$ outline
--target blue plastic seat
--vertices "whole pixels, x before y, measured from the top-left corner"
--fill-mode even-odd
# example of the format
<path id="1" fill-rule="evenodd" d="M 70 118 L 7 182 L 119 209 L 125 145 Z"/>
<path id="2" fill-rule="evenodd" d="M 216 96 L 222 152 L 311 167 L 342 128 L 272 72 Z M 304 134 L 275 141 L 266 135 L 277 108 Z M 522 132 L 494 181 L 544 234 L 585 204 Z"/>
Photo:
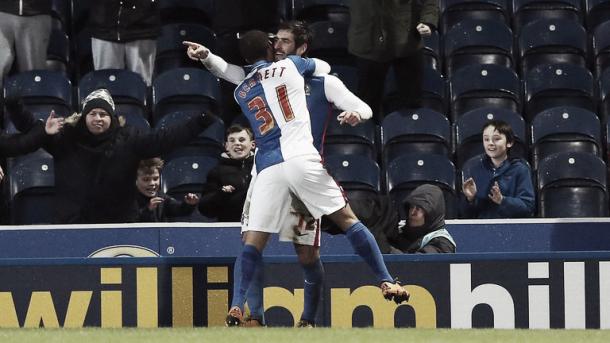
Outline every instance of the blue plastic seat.
<path id="1" fill-rule="evenodd" d="M 560 152 L 549 156 L 540 161 L 537 174 L 538 202 L 539 213 L 541 217 L 549 218 L 562 217 L 608 217 L 607 170 L 603 160 L 593 154 L 581 152 Z"/>
<path id="2" fill-rule="evenodd" d="M 452 153 L 451 134 L 451 126 L 448 118 L 442 114 L 428 109 L 423 108 L 414 110 L 403 110 L 389 114 L 382 120 L 383 154 L 383 162 L 388 163 L 404 154 L 420 153 L 421 154 L 438 154 L 451 157 Z"/>
<path id="3" fill-rule="evenodd" d="M 507 67 L 494 64 L 486 64 L 482 65 L 472 65 L 466 66 L 456 71 L 449 80 L 449 85 L 451 100 L 451 115 L 453 123 L 464 113 L 477 108 L 486 107 L 505 109 L 520 113 L 522 105 L 521 96 L 521 82 L 515 71 Z"/>
<path id="4" fill-rule="evenodd" d="M 494 108 L 480 108 L 468 112 L 459 117 L 455 125 L 456 149 L 456 167 L 461 168 L 470 158 L 485 153 L 482 138 L 483 128 L 489 120 L 500 120 L 507 123 L 511 126 L 516 140 L 510 150 L 511 156 L 519 157 L 527 159 L 528 155 L 528 146 L 526 136 L 526 125 L 524 120 L 519 113 L 514 112 L 510 110 Z"/>
<path id="5" fill-rule="evenodd" d="M 138 116 L 147 121 L 148 116 L 147 99 L 147 87 L 144 81 L 140 75 L 132 71 L 121 69 L 108 69 L 93 71 L 87 74 L 80 79 L 78 89 L 79 108 L 81 108 L 83 99 L 94 90 L 100 88 L 106 88 L 112 96 L 116 107 L 115 111 L 117 115 L 122 115 L 131 119 Z"/>
<path id="6" fill-rule="evenodd" d="M 512 0 L 513 22 L 512 28 L 517 34 L 525 25 L 541 19 L 568 19 L 582 24 L 584 16 L 580 0 Z"/>
<path id="7" fill-rule="evenodd" d="M 456 24 L 444 35 L 444 49 L 445 71 L 447 76 L 451 77 L 453 71 L 472 64 L 496 64 L 510 68 L 514 68 L 513 53 L 513 34 L 509 27 L 504 23 L 490 20 L 477 20 L 467 19 Z"/>
<path id="8" fill-rule="evenodd" d="M 360 155 L 331 155 L 324 158 L 324 165 L 330 174 L 341 186 L 347 193 L 349 198 L 353 197 L 360 198 L 367 195 L 372 195 L 379 194 L 381 190 L 380 183 L 380 169 L 377 163 L 366 156 Z"/>
<path id="9" fill-rule="evenodd" d="M 525 101 L 525 107 L 524 116 L 528 122 L 538 113 L 553 107 L 564 106 L 570 106 L 579 107 L 594 112 L 596 111 L 596 101 L 594 89 L 593 76 L 589 70 L 580 66 L 569 64 L 548 64 L 535 67 L 529 71 L 524 81 Z"/>
<path id="10" fill-rule="evenodd" d="M 216 36 L 214 32 L 204 25 L 189 23 L 180 23 L 178 24 L 169 24 L 161 26 L 161 30 L 160 35 L 157 39 L 157 47 L 154 71 L 155 75 L 159 75 L 166 71 L 176 68 L 202 68 L 201 62 L 192 60 L 187 56 L 185 46 L 181 43 L 184 41 L 190 41 L 202 44 L 212 51 L 216 51 Z"/>
<path id="11" fill-rule="evenodd" d="M 360 124 L 353 127 L 349 125 L 340 125 L 338 121 L 333 118 L 339 114 L 337 110 L 333 115 L 327 126 L 323 143 L 323 152 L 324 156 L 337 155 L 364 155 L 373 160 L 377 160 L 377 150 L 376 141 L 377 127 L 373 120 L 368 120 Z"/>
<path id="12" fill-rule="evenodd" d="M 214 12 L 214 4 L 215 0 L 158 0 L 158 5 L 162 23 L 194 23 L 208 26 L 211 26 L 213 22 Z"/>
<path id="13" fill-rule="evenodd" d="M 593 32 L 597 27 L 597 26 L 606 21 L 610 20 L 610 0 L 584 0 L 586 13 L 586 25 L 589 32 Z"/>
<path id="14" fill-rule="evenodd" d="M 331 74 L 339 78 L 344 84 L 352 93 L 356 93 L 358 89 L 358 79 L 357 68 L 353 66 L 345 65 L 331 65 Z"/>
<path id="15" fill-rule="evenodd" d="M 593 68 L 596 76 L 600 77 L 607 68 L 610 67 L 610 35 L 608 34 L 610 31 L 610 19 L 602 23 L 597 26 L 592 33 L 592 46 Z M 610 1 L 609 3 L 609 9 L 610 7 Z"/>
<path id="16" fill-rule="evenodd" d="M 153 80 L 152 89 L 153 113 L 152 120 L 155 124 L 162 116 L 171 112 L 184 111 L 213 112 L 211 113 L 219 114 L 220 89 L 218 79 L 208 72 L 202 69 L 186 68 L 179 68 L 169 70 L 158 76 Z"/>
<path id="17" fill-rule="evenodd" d="M 555 107 L 537 114 L 534 118 L 531 126 L 532 162 L 535 170 L 539 163 L 539 161 L 554 153 L 563 152 L 581 152 L 590 153 L 601 158 L 602 145 L 601 140 L 601 129 L 600 122 L 596 114 L 585 109 L 574 107 Z"/>
<path id="18" fill-rule="evenodd" d="M 599 107 L 598 114 L 600 118 L 608 118 L 610 115 L 610 68 L 601 74 L 598 79 L 598 93 Z"/>
<path id="19" fill-rule="evenodd" d="M 309 47 L 309 56 L 320 58 L 332 64 L 355 65 L 355 60 L 353 55 L 349 54 L 347 48 L 347 36 L 349 21 L 316 21 L 308 25 L 314 37 Z"/>
<path id="20" fill-rule="evenodd" d="M 446 218 L 455 218 L 457 213 L 455 185 L 456 173 L 454 165 L 448 157 L 436 154 L 406 154 L 391 161 L 387 168 L 387 190 L 394 205 L 398 207 L 408 194 L 419 185 L 428 183 L 439 186 L 443 191 L 445 200 L 446 214 Z"/>
<path id="21" fill-rule="evenodd" d="M 55 192 L 54 165 L 52 156 L 41 150 L 36 152 L 11 159 L 10 165 L 7 169 L 7 177 L 10 190 L 10 211 L 11 223 L 16 225 L 37 224 L 48 224 L 53 222 L 55 211 L 54 212 Z"/>
<path id="22" fill-rule="evenodd" d="M 440 35 L 437 30 L 433 29 L 430 35 L 424 36 L 422 37 L 424 57 L 424 64 L 428 67 L 440 71 L 442 67 L 441 53 L 440 40 Z"/>
<path id="23" fill-rule="evenodd" d="M 587 67 L 587 35 L 586 31 L 582 25 L 574 20 L 564 19 L 541 19 L 524 26 L 521 30 L 518 47 L 519 53 L 521 75 L 527 75 L 527 72 L 536 66 L 544 64 L 553 64 L 566 63 L 580 66 Z"/>
<path id="24" fill-rule="evenodd" d="M 349 22 L 349 0 L 295 0 L 293 1 L 289 0 L 287 7 L 291 7 L 291 13 L 293 18 L 299 20 L 304 20 L 308 22 L 324 21 L 328 20 Z"/>
<path id="25" fill-rule="evenodd" d="M 500 23 L 510 24 L 510 16 L 507 1 L 503 0 L 440 0 L 440 26 L 442 34 L 448 32 L 453 26 L 462 21 L 470 19 L 481 20 L 489 20 Z"/>

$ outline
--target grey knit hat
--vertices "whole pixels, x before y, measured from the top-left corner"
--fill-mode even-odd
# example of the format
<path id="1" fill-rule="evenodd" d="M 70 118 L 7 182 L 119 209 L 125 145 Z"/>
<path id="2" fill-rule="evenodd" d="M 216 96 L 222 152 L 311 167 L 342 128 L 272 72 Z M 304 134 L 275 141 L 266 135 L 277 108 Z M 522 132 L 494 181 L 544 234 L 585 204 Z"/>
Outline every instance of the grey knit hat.
<path id="1" fill-rule="evenodd" d="M 102 88 L 92 91 L 84 100 L 83 103 L 82 115 L 83 113 L 85 115 L 95 108 L 100 108 L 104 110 L 111 115 L 115 116 L 115 105 L 110 93 L 107 89 Z"/>

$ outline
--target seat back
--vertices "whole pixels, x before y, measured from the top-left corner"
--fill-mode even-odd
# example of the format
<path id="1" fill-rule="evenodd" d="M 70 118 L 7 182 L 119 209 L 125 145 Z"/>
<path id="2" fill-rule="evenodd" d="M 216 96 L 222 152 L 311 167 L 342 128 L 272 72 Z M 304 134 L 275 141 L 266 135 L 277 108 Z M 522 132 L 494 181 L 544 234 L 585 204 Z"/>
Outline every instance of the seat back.
<path id="1" fill-rule="evenodd" d="M 573 107 L 556 107 L 544 111 L 536 115 L 533 120 L 531 126 L 532 161 L 534 169 L 537 169 L 540 160 L 554 153 L 563 152 L 583 152 L 592 154 L 601 157 L 601 131 L 600 122 L 596 114 L 584 109 Z"/>
<path id="2" fill-rule="evenodd" d="M 377 163 L 366 156 L 358 155 L 331 155 L 324 158 L 324 165 L 330 174 L 341 186 L 347 193 L 354 196 L 361 195 L 371 195 L 380 193 L 381 189 L 380 182 L 380 169 Z"/>
<path id="3" fill-rule="evenodd" d="M 403 110 L 391 113 L 384 118 L 382 122 L 382 142 L 383 160 L 386 164 L 404 154 L 420 153 L 423 154 L 438 154 L 451 157 L 452 153 L 451 134 L 451 127 L 448 118 L 441 114 L 432 110 L 422 108 L 415 110 Z"/>
<path id="4" fill-rule="evenodd" d="M 371 120 L 366 121 L 358 125 L 353 127 L 349 125 L 342 125 L 332 117 L 328 122 L 324 139 L 323 140 L 323 152 L 324 156 L 337 155 L 364 155 L 373 160 L 377 160 L 377 146 L 376 142 L 377 128 L 376 124 Z M 336 117 L 337 111 L 331 116 Z"/>
<path id="5" fill-rule="evenodd" d="M 349 23 L 348 21 L 317 21 L 309 24 L 309 28 L 315 38 L 313 40 L 309 48 L 309 56 L 322 59 L 332 64 L 355 65 L 355 61 L 352 55 L 348 53 L 347 46 L 347 34 Z"/>
<path id="6" fill-rule="evenodd" d="M 216 51 L 216 35 L 212 30 L 205 26 L 200 24 L 186 23 L 181 23 L 177 24 L 168 24 L 161 27 L 160 35 L 157 39 L 157 47 L 154 71 L 155 75 L 159 75 L 166 71 L 176 68 L 201 68 L 201 63 L 190 59 L 185 52 L 185 48 L 181 41 L 190 41 L 202 44 L 212 51 Z"/>
<path id="7" fill-rule="evenodd" d="M 592 46 L 593 68 L 597 77 L 601 76 L 606 69 L 610 66 L 610 35 L 607 34 L 610 32 L 610 19 L 597 25 L 592 34 Z M 610 11 L 610 1 L 608 4 Z"/>
<path id="8" fill-rule="evenodd" d="M 456 71 L 449 80 L 449 88 L 451 99 L 451 115 L 454 123 L 464 113 L 477 108 L 486 107 L 507 109 L 519 113 L 521 112 L 521 85 L 520 80 L 516 73 L 511 69 L 504 66 L 492 64 L 486 64 L 484 65 L 472 65 L 466 66 Z"/>
<path id="9" fill-rule="evenodd" d="M 608 204 L 606 166 L 603 160 L 593 154 L 578 152 L 562 152 L 551 155 L 540 161 L 537 174 L 538 184 L 538 206 L 541 217 L 595 217 L 608 216 Z"/>
<path id="10" fill-rule="evenodd" d="M 349 0 L 296 0 L 292 1 L 288 1 L 292 6 L 292 17 L 298 20 L 303 20 L 310 23 L 318 21 L 324 21 L 328 20 L 349 22 Z"/>
<path id="11" fill-rule="evenodd" d="M 497 64 L 510 68 L 514 68 L 513 55 L 513 34 L 509 27 L 505 23 L 488 20 L 470 20 L 464 20 L 456 24 L 445 34 L 444 40 L 445 71 L 449 78 L 454 71 L 468 65 L 475 64 Z"/>
<path id="12" fill-rule="evenodd" d="M 421 106 L 441 113 L 447 113 L 447 99 L 446 82 L 444 77 L 439 71 L 428 66 L 424 66 L 421 105 Z M 383 109 L 384 113 L 390 113 L 401 109 L 400 105 L 401 103 L 397 89 L 395 75 L 391 67 L 386 76 L 384 90 Z M 399 80 L 399 82 L 410 82 L 407 80 Z"/>
<path id="13" fill-rule="evenodd" d="M 569 106 L 580 107 L 595 112 L 596 108 L 596 104 L 593 81 L 593 76 L 589 70 L 580 66 L 569 64 L 549 64 L 535 67 L 529 71 L 524 81 L 525 95 L 525 109 L 524 114 L 527 121 L 531 121 L 534 115 L 547 109 L 560 106 Z"/>
<path id="14" fill-rule="evenodd" d="M 610 20 L 610 1 L 606 0 L 585 0 L 584 2 L 585 4 L 586 18 L 586 25 L 589 31 L 595 30 L 598 25 L 606 21 Z"/>
<path id="15" fill-rule="evenodd" d="M 453 26 L 462 21 L 467 19 L 488 20 L 507 24 L 510 24 L 510 16 L 507 1 L 503 0 L 440 0 L 440 28 L 443 33 L 448 32 Z"/>
<path id="16" fill-rule="evenodd" d="M 72 88 L 70 80 L 61 72 L 45 70 L 34 70 L 15 74 L 4 81 L 4 98 L 20 98 L 23 102 L 25 109 L 33 112 L 37 111 L 48 112 L 54 109 L 58 116 L 65 116 L 72 113 Z"/>
<path id="17" fill-rule="evenodd" d="M 573 20 L 565 19 L 540 19 L 526 25 L 522 28 L 518 39 L 519 43 L 518 45 L 521 75 L 526 75 L 529 70 L 536 66 L 546 64 L 555 64 L 564 63 L 587 67 L 587 46 L 588 42 L 587 33 L 584 27 L 579 23 Z"/>
<path id="18" fill-rule="evenodd" d="M 158 5 L 162 23 L 194 23 L 210 27 L 213 23 L 214 11 L 214 4 L 215 0 L 158 0 Z"/>
<path id="19" fill-rule="evenodd" d="M 518 34 L 521 28 L 528 24 L 541 19 L 567 19 L 583 24 L 583 12 L 580 0 L 512 0 L 513 18 L 513 28 Z"/>
<path id="20" fill-rule="evenodd" d="M 455 168 L 453 164 L 446 156 L 433 154 L 406 154 L 391 161 L 387 168 L 387 190 L 394 205 L 397 209 L 400 204 L 409 193 L 419 185 L 428 183 L 437 185 L 442 189 L 444 194 L 446 207 L 446 218 L 455 218 L 457 215 L 456 194 L 455 189 Z"/>

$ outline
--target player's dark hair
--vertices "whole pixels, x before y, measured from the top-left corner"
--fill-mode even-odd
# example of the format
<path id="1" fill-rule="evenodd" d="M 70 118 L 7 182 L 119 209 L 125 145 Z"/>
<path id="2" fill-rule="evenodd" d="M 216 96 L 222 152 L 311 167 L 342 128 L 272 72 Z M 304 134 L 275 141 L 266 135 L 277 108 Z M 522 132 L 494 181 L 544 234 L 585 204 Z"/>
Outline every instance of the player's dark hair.
<path id="1" fill-rule="evenodd" d="M 247 135 L 253 140 L 254 136 L 252 131 L 250 127 L 243 126 L 240 124 L 232 124 L 226 131 L 225 140 L 227 139 L 230 134 L 237 133 L 242 131 L 246 131 Z"/>
<path id="2" fill-rule="evenodd" d="M 267 52 L 271 44 L 269 38 L 268 34 L 259 30 L 250 30 L 243 35 L 240 39 L 239 44 L 240 53 L 247 63 L 253 63 L 259 60 L 267 58 Z"/>
<path id="3" fill-rule="evenodd" d="M 295 43 L 295 47 L 298 48 L 304 44 L 310 45 L 314 36 L 305 21 L 294 20 L 292 21 L 287 21 L 279 23 L 278 31 L 283 30 L 290 31 L 293 35 Z M 303 55 L 306 56 L 308 48 Z"/>

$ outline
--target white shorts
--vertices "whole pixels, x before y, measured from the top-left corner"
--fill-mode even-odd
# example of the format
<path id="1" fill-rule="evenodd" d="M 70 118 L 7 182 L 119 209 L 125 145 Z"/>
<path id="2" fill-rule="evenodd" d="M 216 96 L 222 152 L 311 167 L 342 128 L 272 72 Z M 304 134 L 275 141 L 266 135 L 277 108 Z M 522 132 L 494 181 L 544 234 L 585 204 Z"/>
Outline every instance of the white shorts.
<path id="1" fill-rule="evenodd" d="M 253 176 L 244 208 L 242 219 L 242 231 L 259 231 L 273 233 L 280 233 L 280 241 L 287 241 L 302 245 L 319 246 L 320 238 L 319 220 L 321 216 L 333 213 L 346 206 L 346 201 L 341 189 L 322 165 L 319 155 L 306 155 L 296 157 L 265 169 L 260 174 Z M 299 198 L 312 216 L 302 215 L 303 210 L 299 208 Z"/>

